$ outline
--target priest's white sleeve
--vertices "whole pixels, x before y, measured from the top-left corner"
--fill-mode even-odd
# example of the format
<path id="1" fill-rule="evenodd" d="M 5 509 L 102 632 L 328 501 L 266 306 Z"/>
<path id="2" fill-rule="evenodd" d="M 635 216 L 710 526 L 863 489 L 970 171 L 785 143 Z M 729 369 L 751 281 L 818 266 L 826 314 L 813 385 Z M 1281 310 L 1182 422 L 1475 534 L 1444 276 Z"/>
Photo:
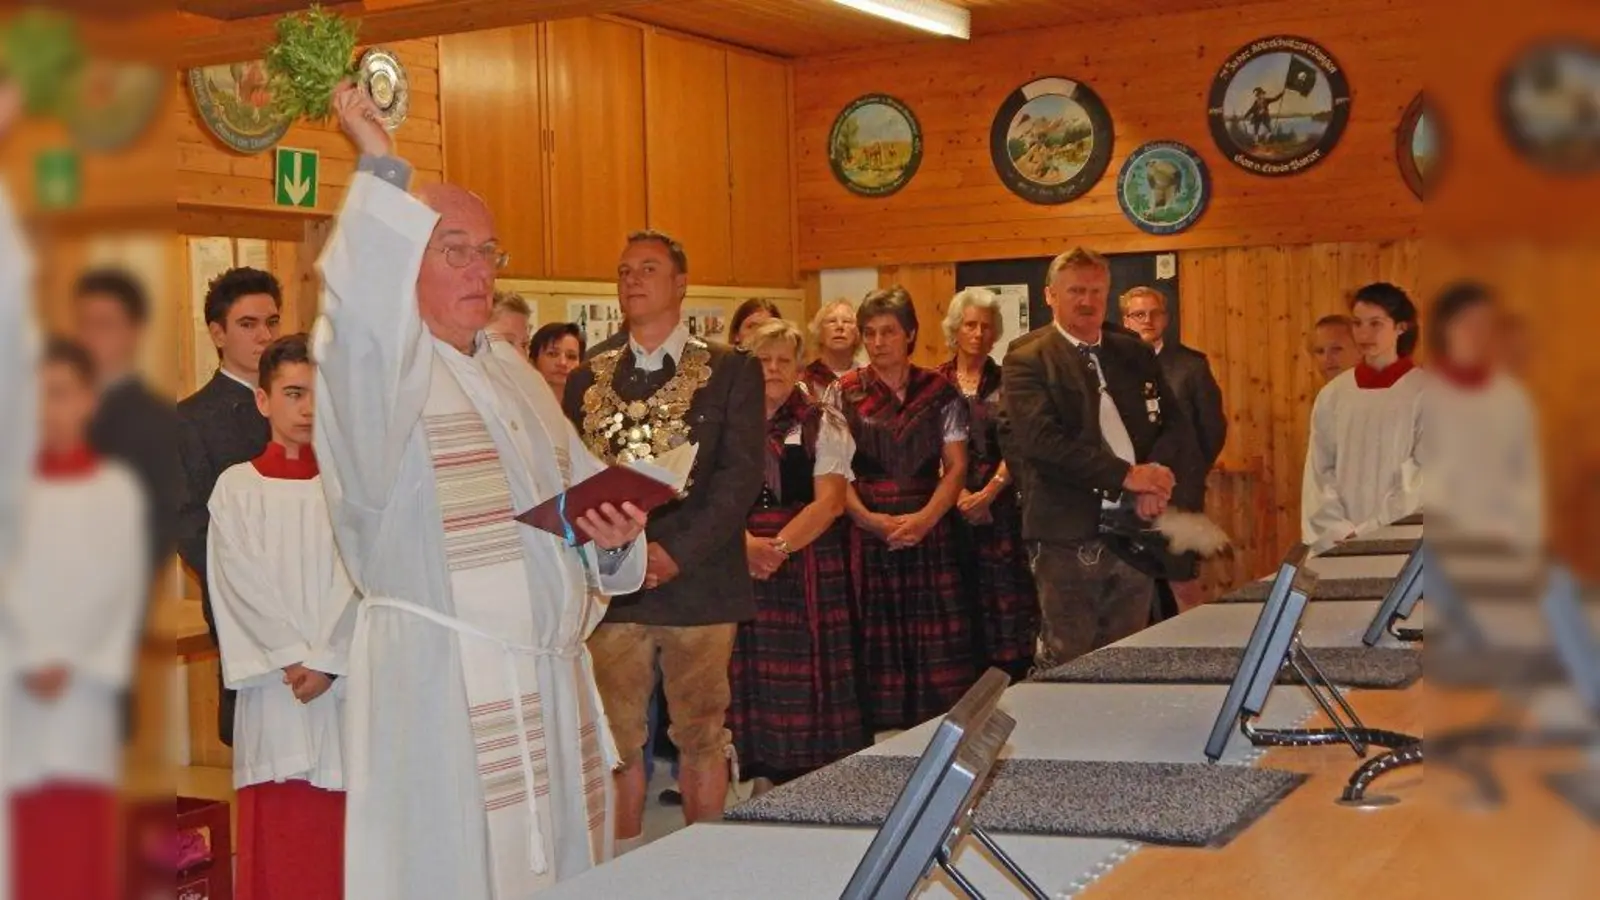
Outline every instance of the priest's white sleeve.
<path id="1" fill-rule="evenodd" d="M 369 551 L 379 540 L 383 512 L 389 505 L 410 436 L 421 417 L 431 378 L 431 347 L 417 307 L 416 279 L 438 215 L 411 195 L 366 171 L 357 171 L 319 265 L 324 284 L 321 315 L 312 335 L 317 372 L 315 444 L 340 546 L 358 584 L 367 583 L 360 563 L 375 556 Z"/>
<path id="2" fill-rule="evenodd" d="M 615 567 L 609 571 L 597 563 L 600 552 L 591 547 L 585 554 L 586 562 L 596 579 L 601 592 L 606 596 L 615 596 L 636 592 L 644 583 L 647 551 L 645 534 L 641 533 Z M 578 484 L 606 467 L 587 447 L 568 421 L 566 429 L 569 456 L 572 461 L 573 483 Z"/>
<path id="3" fill-rule="evenodd" d="M 31 293 L 34 265 L 4 185 L 0 183 L 0 576 L 5 572 L 20 526 L 21 498 L 35 454 L 37 419 L 37 393 L 34 374 L 38 344 Z M 0 577 L 0 590 L 5 580 Z"/>
<path id="4" fill-rule="evenodd" d="M 312 650 L 281 601 L 280 588 L 262 563 L 267 561 L 266 547 L 253 529 L 244 505 L 233 500 L 225 472 L 209 503 L 211 519 L 207 543 L 208 584 L 226 687 L 237 689 L 265 680 L 271 684 L 280 680 L 282 667 L 306 661 Z"/>
<path id="5" fill-rule="evenodd" d="M 1336 419 L 1330 398 L 1330 388 L 1324 388 L 1314 403 L 1302 488 L 1302 541 L 1317 551 L 1324 550 L 1356 529 L 1350 521 L 1338 488 L 1336 469 L 1338 436 L 1334 432 Z"/>

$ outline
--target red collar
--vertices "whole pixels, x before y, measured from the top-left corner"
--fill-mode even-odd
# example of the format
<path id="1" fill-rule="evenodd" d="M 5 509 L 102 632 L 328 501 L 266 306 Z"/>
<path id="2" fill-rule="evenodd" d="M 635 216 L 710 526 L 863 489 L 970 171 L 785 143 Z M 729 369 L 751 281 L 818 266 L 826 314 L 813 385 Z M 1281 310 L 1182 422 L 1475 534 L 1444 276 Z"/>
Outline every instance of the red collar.
<path id="1" fill-rule="evenodd" d="M 252 460 L 252 464 L 263 477 L 284 480 L 309 480 L 319 476 L 319 467 L 312 447 L 308 445 L 301 448 L 299 458 L 290 459 L 285 448 L 280 444 L 274 441 L 269 443 L 260 456 Z"/>
<path id="2" fill-rule="evenodd" d="M 88 445 L 80 445 L 79 447 L 60 453 L 41 451 L 36 461 L 36 472 L 41 478 L 62 480 L 81 478 L 92 474 L 97 470 L 100 459 Z"/>
<path id="3" fill-rule="evenodd" d="M 1448 382 L 1460 388 L 1475 390 L 1487 386 L 1493 374 L 1492 368 L 1486 365 L 1464 367 L 1451 365 L 1443 360 L 1431 364 L 1429 368 Z"/>
<path id="4" fill-rule="evenodd" d="M 1385 389 L 1391 387 L 1416 366 L 1410 357 L 1401 357 L 1395 362 L 1381 370 L 1374 369 L 1363 361 L 1355 366 L 1355 380 L 1360 389 Z"/>

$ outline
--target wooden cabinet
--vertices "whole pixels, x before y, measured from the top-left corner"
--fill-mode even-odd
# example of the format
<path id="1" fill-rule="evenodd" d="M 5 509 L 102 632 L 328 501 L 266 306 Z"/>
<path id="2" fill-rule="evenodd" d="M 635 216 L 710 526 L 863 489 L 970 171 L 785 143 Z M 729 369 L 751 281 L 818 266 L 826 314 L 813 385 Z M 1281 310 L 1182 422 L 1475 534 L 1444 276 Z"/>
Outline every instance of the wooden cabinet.
<path id="1" fill-rule="evenodd" d="M 510 255 L 509 275 L 540 278 L 548 274 L 546 244 L 546 172 L 539 147 L 544 133 L 540 84 L 540 31 L 536 25 L 445 35 L 439 40 L 441 108 L 445 179 L 481 195 L 494 215 L 501 243 Z"/>
<path id="2" fill-rule="evenodd" d="M 439 41 L 445 179 L 479 193 L 490 205 L 512 262 L 505 277 L 611 280 L 626 233 L 646 226 L 664 230 L 685 243 L 693 284 L 786 287 L 795 285 L 791 89 L 787 63 L 619 20 L 581 18 L 446 36 Z"/>
<path id="3" fill-rule="evenodd" d="M 737 52 L 727 53 L 731 223 L 732 283 L 740 285 L 789 285 L 795 282 L 794 231 L 791 95 L 789 68 L 781 62 Z"/>
<path id="4" fill-rule="evenodd" d="M 574 18 L 546 24 L 545 99 L 549 136 L 546 157 L 548 162 L 550 274 L 557 278 L 612 279 L 626 234 L 647 226 L 644 115 L 643 31 L 637 26 L 595 18 Z"/>
<path id="5" fill-rule="evenodd" d="M 691 280 L 705 284 L 722 284 L 732 281 L 730 178 L 728 127 L 727 51 L 708 42 L 653 31 L 647 35 L 645 59 L 647 106 L 647 164 L 650 225 L 680 239 L 689 255 Z"/>

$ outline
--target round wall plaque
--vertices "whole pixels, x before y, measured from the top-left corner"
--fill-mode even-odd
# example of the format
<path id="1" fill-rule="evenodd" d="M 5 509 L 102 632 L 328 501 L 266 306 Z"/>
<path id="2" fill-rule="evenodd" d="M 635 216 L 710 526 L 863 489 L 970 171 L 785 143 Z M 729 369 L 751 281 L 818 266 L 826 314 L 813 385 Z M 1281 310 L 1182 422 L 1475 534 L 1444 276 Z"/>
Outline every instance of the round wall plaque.
<path id="1" fill-rule="evenodd" d="M 1207 106 L 1211 132 L 1216 143 L 1229 160 L 1248 171 L 1267 176 L 1298 174 L 1326 157 L 1339 140 L 1349 120 L 1350 92 L 1344 73 L 1332 56 L 1314 42 L 1291 36 L 1262 38 L 1237 51 L 1224 63 L 1213 81 Z"/>
<path id="2" fill-rule="evenodd" d="M 1024 84 L 1005 99 L 992 122 L 990 145 L 992 162 L 1003 183 L 1017 195 L 1036 204 L 1057 204 L 1067 202 L 1085 193 L 1101 178 L 1109 164 L 1113 140 L 1111 116 L 1097 95 L 1083 83 L 1062 77 L 1046 77 Z"/>
<path id="3" fill-rule="evenodd" d="M 245 154 L 260 153 L 275 145 L 287 131 L 291 123 L 288 119 L 274 113 L 267 69 L 262 60 L 251 61 L 190 69 L 188 73 L 190 92 L 201 120 L 214 136 L 228 147 Z"/>
<path id="4" fill-rule="evenodd" d="M 1135 226 L 1148 233 L 1160 235 L 1181 232 L 1194 224 L 1206 209 L 1211 189 L 1208 170 L 1199 155 L 1187 145 L 1171 141 L 1154 141 L 1140 146 L 1126 159 L 1119 173 L 1117 184 L 1118 200 L 1125 215 Z"/>
<path id="5" fill-rule="evenodd" d="M 835 176 L 849 191 L 866 196 L 888 196 L 906 185 L 915 174 L 922 157 L 922 137 L 919 124 L 909 108 L 896 98 L 882 94 L 868 94 L 857 99 L 843 109 L 836 118 L 829 137 L 829 162 Z"/>
<path id="6" fill-rule="evenodd" d="M 1423 93 L 1419 92 L 1404 112 L 1396 135 L 1396 158 L 1403 180 L 1419 200 L 1424 198 L 1429 184 L 1436 174 L 1439 158 L 1439 132 L 1436 117 L 1428 107 Z"/>
<path id="7" fill-rule="evenodd" d="M 1554 173 L 1582 174 L 1600 167 L 1600 48 L 1573 40 L 1555 40 L 1536 44 L 1519 55 L 1500 80 L 1499 105 L 1502 127 L 1515 150 L 1527 161 Z"/>

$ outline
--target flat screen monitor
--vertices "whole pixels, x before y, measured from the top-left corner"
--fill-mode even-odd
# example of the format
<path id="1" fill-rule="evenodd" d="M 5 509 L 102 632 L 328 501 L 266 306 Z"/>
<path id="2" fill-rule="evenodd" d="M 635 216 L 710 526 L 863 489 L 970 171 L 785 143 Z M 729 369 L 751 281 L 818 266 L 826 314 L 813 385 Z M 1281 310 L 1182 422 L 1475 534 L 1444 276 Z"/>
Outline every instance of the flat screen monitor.
<path id="1" fill-rule="evenodd" d="M 1301 575 L 1310 548 L 1304 544 L 1297 544 L 1286 553 L 1275 576 L 1252 632 L 1245 646 L 1239 667 L 1230 685 L 1205 747 L 1205 755 L 1214 762 L 1220 759 L 1242 713 L 1258 672 L 1267 658 L 1268 644 L 1278 633 L 1279 623 L 1288 604 L 1292 586 Z M 1270 666 L 1274 677 L 1282 658 L 1281 652 Z"/>
<path id="2" fill-rule="evenodd" d="M 1410 554 L 1385 596 L 1362 638 L 1364 646 L 1374 647 L 1395 621 L 1408 619 L 1422 593 L 1424 581 L 1423 576 L 1427 553 L 1424 545 L 1419 544 Z"/>
<path id="3" fill-rule="evenodd" d="M 1557 653 L 1582 702 L 1595 718 L 1600 718 L 1600 645 L 1580 597 L 1577 581 L 1569 570 L 1561 566 L 1552 566 L 1542 603 L 1544 615 Z"/>
<path id="4" fill-rule="evenodd" d="M 996 705 L 1011 679 L 999 669 L 989 669 L 940 722 L 911 775 L 841 895 L 841 900 L 885 900 L 911 897 L 935 863 L 940 849 L 951 849 L 961 838 L 966 814 L 981 795 L 993 765 L 1016 723 Z"/>

